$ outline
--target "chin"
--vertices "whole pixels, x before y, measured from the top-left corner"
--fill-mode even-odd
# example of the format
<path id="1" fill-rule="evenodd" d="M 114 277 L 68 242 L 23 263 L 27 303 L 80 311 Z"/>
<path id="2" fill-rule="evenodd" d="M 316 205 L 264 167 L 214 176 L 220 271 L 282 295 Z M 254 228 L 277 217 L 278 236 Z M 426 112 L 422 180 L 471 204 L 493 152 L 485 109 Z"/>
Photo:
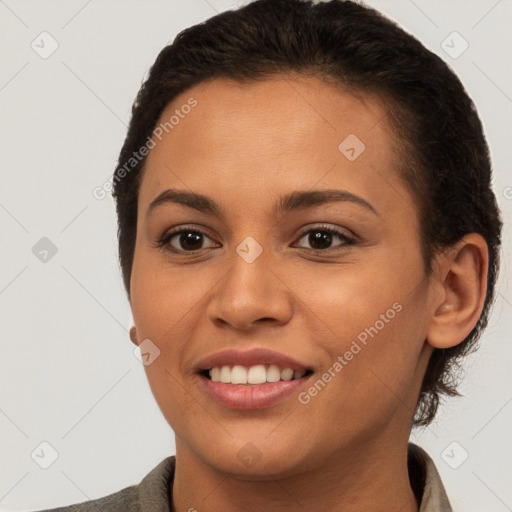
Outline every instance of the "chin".
<path id="1" fill-rule="evenodd" d="M 225 430 L 222 436 L 204 436 L 204 431 L 198 432 L 194 440 L 190 434 L 190 429 L 186 434 L 186 438 L 176 445 L 178 457 L 180 452 L 179 444 L 185 443 L 185 449 L 193 452 L 195 457 L 214 470 L 239 479 L 248 480 L 274 480 L 277 476 L 284 477 L 293 475 L 305 471 L 309 465 L 313 467 L 318 451 L 314 446 L 308 447 L 303 440 L 310 438 L 302 432 L 289 432 L 282 430 L 278 433 L 270 433 L 275 426 L 264 420 L 264 427 L 238 428 L 231 437 Z M 236 430 L 229 428 L 230 434 Z"/>

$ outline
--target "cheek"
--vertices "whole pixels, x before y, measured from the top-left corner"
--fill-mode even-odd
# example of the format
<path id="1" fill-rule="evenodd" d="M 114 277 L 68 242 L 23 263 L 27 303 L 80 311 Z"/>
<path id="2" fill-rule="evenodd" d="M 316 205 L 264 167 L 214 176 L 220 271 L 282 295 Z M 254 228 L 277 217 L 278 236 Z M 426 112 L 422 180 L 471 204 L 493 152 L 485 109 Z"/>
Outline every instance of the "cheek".
<path id="1" fill-rule="evenodd" d="M 399 298 L 401 294 L 401 288 L 400 284 L 391 279 L 386 282 L 381 269 L 376 266 L 366 266 L 360 262 L 354 262 L 337 266 L 325 265 L 312 266 L 302 269 L 288 279 L 290 287 L 299 298 L 304 307 L 303 313 L 324 327 L 336 339 L 347 340 L 356 336 L 367 327 L 371 326 L 378 320 L 380 314 L 385 314 Z"/>
<path id="2" fill-rule="evenodd" d="M 398 405 L 408 391 L 415 377 L 416 366 L 423 343 L 426 330 L 426 285 L 420 263 L 403 258 L 398 264 L 380 265 L 377 259 L 373 260 L 372 266 L 350 265 L 333 270 L 320 267 L 308 272 L 298 273 L 292 290 L 303 290 L 301 295 L 304 305 L 303 314 L 309 317 L 309 331 L 325 333 L 325 337 L 316 337 L 318 345 L 326 354 L 324 371 L 330 371 L 335 377 L 325 376 L 331 382 L 325 387 L 330 389 L 324 394 L 326 402 L 342 416 L 350 411 L 354 425 L 369 420 L 368 410 L 372 410 L 374 418 L 385 418 L 388 413 Z M 312 330 L 313 322 L 317 324 Z"/>
<path id="3" fill-rule="evenodd" d="M 198 273 L 188 268 L 179 268 L 162 262 L 162 257 L 153 255 L 141 250 L 140 255 L 135 257 L 131 279 L 131 305 L 134 319 L 140 334 L 150 338 L 161 339 L 172 330 L 174 326 L 187 321 L 187 317 L 195 312 L 201 304 L 201 300 L 215 284 L 214 276 L 209 273 L 202 272 L 198 279 Z"/>

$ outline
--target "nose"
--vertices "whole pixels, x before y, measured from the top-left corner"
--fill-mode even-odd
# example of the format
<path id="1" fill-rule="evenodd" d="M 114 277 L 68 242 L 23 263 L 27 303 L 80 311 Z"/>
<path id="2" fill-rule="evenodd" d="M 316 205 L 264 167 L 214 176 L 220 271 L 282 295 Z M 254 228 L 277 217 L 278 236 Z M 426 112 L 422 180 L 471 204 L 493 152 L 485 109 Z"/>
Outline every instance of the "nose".
<path id="1" fill-rule="evenodd" d="M 277 265 L 273 265 L 270 257 L 263 253 L 252 262 L 246 261 L 235 252 L 233 259 L 233 265 L 215 289 L 214 294 L 207 308 L 207 316 L 218 328 L 228 325 L 235 329 L 243 331 L 252 330 L 256 325 L 267 324 L 283 325 L 289 322 L 293 312 L 293 293 L 283 280 L 279 276 Z"/>

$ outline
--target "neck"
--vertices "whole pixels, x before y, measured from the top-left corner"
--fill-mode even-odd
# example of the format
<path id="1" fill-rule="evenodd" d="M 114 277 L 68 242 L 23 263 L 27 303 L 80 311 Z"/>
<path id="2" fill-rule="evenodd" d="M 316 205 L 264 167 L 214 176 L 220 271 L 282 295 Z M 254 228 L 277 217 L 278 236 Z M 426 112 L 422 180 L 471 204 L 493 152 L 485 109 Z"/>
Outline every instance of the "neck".
<path id="1" fill-rule="evenodd" d="M 407 439 L 400 443 L 396 438 L 387 444 L 380 438 L 374 442 L 339 452 L 334 452 L 321 467 L 316 466 L 308 471 L 284 476 L 277 474 L 263 476 L 259 479 L 248 479 L 238 475 L 224 473 L 209 465 L 199 458 L 177 439 L 176 448 L 176 469 L 173 488 L 172 512 L 233 512 L 241 510 L 271 510 L 275 512 L 287 512 L 298 510 L 328 510 L 332 512 L 348 511 L 353 512 L 388 512 L 395 509 L 404 512 L 418 512 L 418 505 L 410 485 L 407 467 Z"/>

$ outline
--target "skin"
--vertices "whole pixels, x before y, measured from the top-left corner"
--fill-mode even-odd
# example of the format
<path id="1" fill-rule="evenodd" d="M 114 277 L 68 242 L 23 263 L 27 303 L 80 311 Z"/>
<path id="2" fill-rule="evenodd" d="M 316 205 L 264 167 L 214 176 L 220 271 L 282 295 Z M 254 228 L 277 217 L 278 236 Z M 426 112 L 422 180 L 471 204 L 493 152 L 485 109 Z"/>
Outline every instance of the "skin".
<path id="1" fill-rule="evenodd" d="M 172 503 L 173 511 L 286 511 L 297 510 L 410 512 L 419 510 L 407 475 L 406 448 L 421 382 L 432 350 L 459 344 L 476 324 L 484 303 L 488 262 L 486 244 L 481 235 L 471 234 L 436 258 L 433 276 L 426 278 L 420 251 L 418 218 L 414 200 L 396 172 L 401 152 L 386 121 L 385 108 L 378 98 L 357 96 L 312 77 L 283 75 L 244 85 L 221 79 L 197 85 L 173 100 L 160 119 L 165 121 L 192 96 L 199 102 L 149 153 L 139 195 L 136 245 L 131 280 L 131 304 L 135 325 L 131 336 L 135 344 L 149 338 L 160 349 L 160 356 L 145 368 L 154 397 L 175 433 L 177 462 Z M 227 410 L 204 394 L 194 367 L 201 358 L 227 348 L 266 347 L 290 356 L 314 369 L 313 382 L 323 375 L 364 329 L 373 325 L 397 302 L 402 308 L 322 390 L 305 405 L 294 396 L 263 410 Z M 335 202 L 274 216 L 271 210 L 282 194 L 309 190 L 344 189 L 370 202 L 378 215 L 352 202 Z M 225 214 L 219 218 L 173 203 L 162 205 L 147 216 L 148 206 L 160 193 L 172 187 L 208 195 Z M 169 229 L 191 224 L 206 234 L 191 253 L 175 235 L 172 245 L 181 255 L 154 246 Z M 323 223 L 357 240 L 352 246 L 336 236 L 315 254 L 309 233 Z M 367 146 L 358 158 L 350 162 L 337 147 L 351 133 Z M 254 262 L 248 264 L 235 250 L 250 235 L 264 250 Z M 236 454 L 251 442 L 261 458 L 248 468 Z"/>

